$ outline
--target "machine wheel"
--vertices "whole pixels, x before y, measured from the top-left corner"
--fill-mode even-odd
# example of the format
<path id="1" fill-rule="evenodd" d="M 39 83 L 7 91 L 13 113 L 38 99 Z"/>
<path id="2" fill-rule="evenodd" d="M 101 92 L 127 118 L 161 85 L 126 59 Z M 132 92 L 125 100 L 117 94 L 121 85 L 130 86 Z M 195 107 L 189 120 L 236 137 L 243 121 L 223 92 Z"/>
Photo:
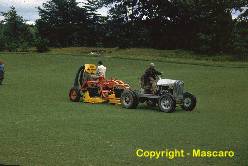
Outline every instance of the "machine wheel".
<path id="1" fill-rule="evenodd" d="M 174 112 L 176 107 L 176 102 L 173 97 L 169 94 L 165 94 L 163 95 L 159 98 L 159 102 L 158 103 L 160 111 L 168 113 Z"/>
<path id="2" fill-rule="evenodd" d="M 124 90 L 121 96 L 121 102 L 124 107 L 128 109 L 136 108 L 138 106 L 138 102 L 139 103 L 137 94 L 133 91 L 129 89 L 128 90 Z"/>
<path id="3" fill-rule="evenodd" d="M 196 97 L 190 93 L 186 92 L 183 94 L 183 102 L 181 106 L 183 110 L 184 109 L 186 111 L 193 111 L 194 107 L 195 109 L 196 103 Z"/>
<path id="4" fill-rule="evenodd" d="M 80 92 L 80 90 L 78 88 L 74 87 L 70 89 L 69 96 L 70 101 L 75 102 L 79 102 L 81 97 Z"/>

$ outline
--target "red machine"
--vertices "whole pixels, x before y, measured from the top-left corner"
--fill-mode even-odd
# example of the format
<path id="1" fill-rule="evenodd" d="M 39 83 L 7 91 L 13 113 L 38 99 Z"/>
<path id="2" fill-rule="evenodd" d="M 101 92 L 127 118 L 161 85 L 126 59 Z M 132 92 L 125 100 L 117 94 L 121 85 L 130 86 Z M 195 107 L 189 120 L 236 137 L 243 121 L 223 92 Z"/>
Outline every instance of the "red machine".
<path id="1" fill-rule="evenodd" d="M 96 66 L 92 64 L 86 64 L 80 68 L 75 80 L 74 85 L 75 86 L 70 89 L 69 96 L 70 100 L 74 102 L 79 102 L 82 97 L 82 102 L 91 103 L 102 103 L 107 102 L 113 104 L 121 104 L 120 100 L 121 96 L 121 95 L 124 90 L 129 88 L 129 85 L 124 83 L 123 81 L 114 79 L 107 80 L 103 77 L 98 77 L 95 75 L 96 71 Z"/>

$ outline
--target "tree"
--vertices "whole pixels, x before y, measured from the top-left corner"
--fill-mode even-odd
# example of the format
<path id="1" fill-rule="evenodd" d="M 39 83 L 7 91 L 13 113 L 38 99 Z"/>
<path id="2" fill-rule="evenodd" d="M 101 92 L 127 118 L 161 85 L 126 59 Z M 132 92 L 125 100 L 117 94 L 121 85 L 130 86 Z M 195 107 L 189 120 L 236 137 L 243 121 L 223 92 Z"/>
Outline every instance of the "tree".
<path id="1" fill-rule="evenodd" d="M 10 51 L 17 51 L 18 48 L 20 48 L 24 50 L 26 50 L 28 46 L 29 46 L 33 39 L 33 37 L 28 26 L 28 25 L 25 24 L 25 20 L 20 16 L 17 13 L 15 9 L 16 8 L 12 6 L 9 11 L 0 13 L 4 16 L 4 20 L 2 22 L 2 41 L 4 38 L 5 48 L 8 49 Z"/>
<path id="2" fill-rule="evenodd" d="M 0 51 L 3 51 L 5 48 L 5 43 L 3 33 L 3 29 L 4 25 L 0 22 Z"/>
<path id="3" fill-rule="evenodd" d="M 105 24 L 106 30 L 105 43 L 109 43 L 106 45 L 118 46 L 123 48 L 130 47 L 134 47 L 145 46 L 145 44 L 142 44 L 147 42 L 147 40 L 143 40 L 146 35 L 144 33 L 146 32 L 143 25 L 142 21 L 138 19 L 137 14 L 138 0 L 125 0 L 121 1 L 115 0 L 100 0 L 102 1 L 97 1 L 97 7 L 100 8 L 104 6 L 110 8 L 109 13 L 109 17 L 107 17 L 107 21 Z"/>
<path id="4" fill-rule="evenodd" d="M 100 0 L 98 3 L 99 6 L 106 6 L 110 7 L 110 19 L 109 23 L 111 24 L 113 34 L 120 45 L 124 42 L 132 46 L 137 46 L 136 41 L 143 41 L 142 45 L 158 48 L 181 49 L 187 49 L 206 52 L 221 52 L 230 51 L 232 42 L 233 22 L 231 12 L 233 9 L 240 10 L 242 6 L 247 5 L 247 2 L 243 0 L 228 1 L 216 0 L 207 1 L 203 0 L 159 0 L 155 1 L 139 0 L 126 0 L 122 1 L 116 0 Z"/>
<path id="5" fill-rule="evenodd" d="M 51 46 L 80 46 L 84 45 L 91 46 L 95 46 L 100 44 L 111 47 L 115 46 L 124 47 L 150 47 L 162 49 L 184 49 L 207 53 L 214 53 L 231 52 L 235 46 L 236 48 L 244 31 L 245 22 L 240 23 L 233 20 L 231 14 L 233 10 L 240 10 L 247 5 L 247 0 L 212 0 L 208 1 L 202 0 L 158 0 L 154 1 L 140 0 L 87 0 L 81 8 L 75 0 L 50 0 L 42 5 L 44 6 L 38 8 L 39 12 L 41 18 L 36 23 L 38 30 L 40 36 L 49 40 Z M 104 6 L 110 8 L 108 17 L 103 17 L 97 14 L 97 10 Z M 248 11 L 242 13 L 242 18 L 247 18 Z"/>
<path id="6" fill-rule="evenodd" d="M 104 39 L 106 39 L 106 35 L 107 29 L 106 25 L 107 21 L 107 17 L 99 15 L 97 11 L 99 7 L 98 4 L 98 0 L 87 0 L 84 5 L 85 10 L 87 11 L 88 19 L 88 33 L 89 35 L 88 42 L 90 46 L 103 46 L 104 42 Z"/>
<path id="7" fill-rule="evenodd" d="M 242 12 L 238 18 L 234 20 L 234 24 L 233 39 L 233 53 L 235 54 L 235 58 L 239 60 L 243 60 L 248 59 L 248 28 L 247 30 L 248 24 L 248 13 L 247 6 L 246 8 L 242 8 L 243 11 Z"/>
<path id="8" fill-rule="evenodd" d="M 89 16 L 85 8 L 80 8 L 75 0 L 51 0 L 43 4 L 42 7 L 38 7 L 40 18 L 36 22 L 38 30 L 40 36 L 49 40 L 52 46 L 63 46 L 82 45 L 87 42 L 90 37 L 88 34 L 89 30 Z"/>

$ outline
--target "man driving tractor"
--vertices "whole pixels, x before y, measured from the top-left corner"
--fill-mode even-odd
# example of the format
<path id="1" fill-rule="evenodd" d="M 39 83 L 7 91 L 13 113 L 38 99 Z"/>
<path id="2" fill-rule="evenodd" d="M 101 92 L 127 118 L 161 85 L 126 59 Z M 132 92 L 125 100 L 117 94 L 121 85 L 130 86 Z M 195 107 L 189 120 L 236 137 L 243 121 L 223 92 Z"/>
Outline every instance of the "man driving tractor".
<path id="1" fill-rule="evenodd" d="M 156 82 L 158 76 L 161 75 L 162 75 L 162 73 L 156 70 L 155 67 L 154 63 L 150 63 L 150 64 L 149 68 L 146 69 L 144 74 L 142 75 L 141 80 L 141 88 L 143 88 L 145 92 L 146 93 L 150 94 L 150 93 L 154 94 L 156 91 L 156 84 L 157 80 Z"/>

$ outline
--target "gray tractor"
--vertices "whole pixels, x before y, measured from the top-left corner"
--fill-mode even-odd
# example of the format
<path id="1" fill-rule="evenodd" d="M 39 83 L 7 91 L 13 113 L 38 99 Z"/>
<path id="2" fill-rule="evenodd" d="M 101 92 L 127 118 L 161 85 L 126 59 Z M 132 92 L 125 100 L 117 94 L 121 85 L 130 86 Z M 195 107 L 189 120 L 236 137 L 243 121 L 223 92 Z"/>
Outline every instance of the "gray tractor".
<path id="1" fill-rule="evenodd" d="M 196 97 L 190 93 L 189 92 L 185 92 L 184 87 L 184 82 L 179 80 L 163 79 L 159 78 L 156 84 L 156 90 L 155 94 L 148 93 L 148 94 L 142 89 L 139 91 L 134 91 L 130 89 L 125 90 L 122 94 L 121 97 L 121 102 L 124 107 L 128 109 L 135 109 L 138 105 L 140 103 L 145 103 L 149 106 L 153 107 L 158 106 L 160 111 L 168 113 L 174 112 L 177 106 L 181 106 L 182 109 L 186 111 L 193 111 L 196 105 Z"/>

